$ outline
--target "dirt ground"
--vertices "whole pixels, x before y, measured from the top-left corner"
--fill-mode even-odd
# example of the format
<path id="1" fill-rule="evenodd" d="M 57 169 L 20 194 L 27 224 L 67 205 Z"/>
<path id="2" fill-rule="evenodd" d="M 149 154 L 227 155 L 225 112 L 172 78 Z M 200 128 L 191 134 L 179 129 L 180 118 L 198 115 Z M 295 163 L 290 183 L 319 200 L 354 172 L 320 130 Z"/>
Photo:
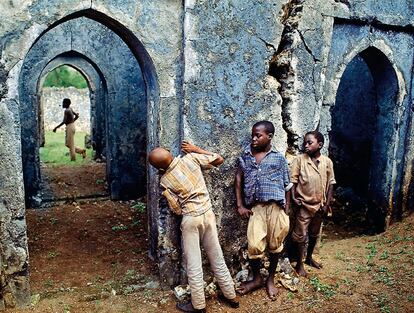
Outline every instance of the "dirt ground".
<path id="1" fill-rule="evenodd" d="M 175 305 L 176 301 L 172 291 L 160 289 L 156 273 L 156 265 L 147 257 L 147 230 L 146 211 L 140 201 L 116 202 L 105 200 L 101 201 L 69 202 L 45 209 L 27 211 L 32 298 L 32 306 L 24 310 L 8 310 L 8 312 L 137 312 L 176 312 Z M 373 236 L 348 235 L 331 223 L 325 227 L 319 257 L 325 267 L 320 270 L 309 268 L 310 278 L 301 280 L 298 292 L 291 292 L 283 289 L 278 299 L 273 302 L 268 299 L 263 288 L 241 298 L 241 304 L 239 310 L 227 308 L 215 298 L 207 299 L 207 312 L 414 312 L 414 221 L 414 214 L 400 223 L 396 223 L 384 234 Z M 90 194 L 99 189 L 93 181 L 101 178 L 92 177 L 89 182 L 76 190 Z M 52 178 L 66 177 L 65 171 L 55 167 L 48 175 Z M 66 195 L 68 182 L 57 184 L 65 189 L 55 191 Z"/>
<path id="2" fill-rule="evenodd" d="M 43 181 L 42 185 L 43 189 L 43 199 L 47 201 L 56 200 L 65 200 L 104 196 L 108 195 L 106 180 L 106 163 L 97 163 L 90 160 L 83 166 L 50 166 L 42 165 L 41 172 Z"/>

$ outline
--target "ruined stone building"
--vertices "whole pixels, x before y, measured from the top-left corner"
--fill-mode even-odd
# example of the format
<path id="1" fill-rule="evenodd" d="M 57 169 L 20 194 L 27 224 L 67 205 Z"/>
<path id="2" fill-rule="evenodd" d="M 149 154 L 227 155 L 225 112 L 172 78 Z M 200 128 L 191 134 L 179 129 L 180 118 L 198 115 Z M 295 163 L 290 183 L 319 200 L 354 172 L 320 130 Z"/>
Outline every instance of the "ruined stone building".
<path id="1" fill-rule="evenodd" d="M 167 146 L 178 155 L 180 141 L 184 138 L 222 154 L 226 160 L 225 164 L 207 175 L 226 259 L 231 262 L 243 240 L 244 225 L 234 213 L 233 178 L 236 158 L 248 142 L 251 123 L 263 119 L 271 120 L 276 125 L 275 144 L 282 153 L 293 154 L 298 153 L 303 133 L 318 128 L 326 137 L 325 151 L 335 162 L 339 185 L 357 192 L 371 204 L 370 215 L 379 231 L 401 217 L 412 208 L 413 136 L 413 106 L 414 0 L 184 0 L 1 0 L 0 5 L 0 231 L 1 307 L 26 305 L 29 300 L 29 264 L 25 217 L 25 209 L 41 204 L 39 158 L 39 86 L 48 72 L 64 63 L 76 68 L 87 78 L 91 96 L 92 134 L 98 152 L 104 150 L 107 158 L 107 178 L 112 199 L 130 199 L 147 193 L 150 235 L 150 254 L 159 264 L 160 275 L 165 285 L 173 285 L 180 280 L 180 254 L 177 218 L 171 215 L 159 194 L 157 173 L 146 165 L 145 152 L 157 145 Z"/>

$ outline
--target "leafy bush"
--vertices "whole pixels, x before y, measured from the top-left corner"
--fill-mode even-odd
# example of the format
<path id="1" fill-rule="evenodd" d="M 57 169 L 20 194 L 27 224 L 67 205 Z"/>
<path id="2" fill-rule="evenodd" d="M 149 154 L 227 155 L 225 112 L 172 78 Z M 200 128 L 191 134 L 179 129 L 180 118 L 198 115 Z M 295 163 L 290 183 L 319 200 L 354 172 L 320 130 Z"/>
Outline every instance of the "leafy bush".
<path id="1" fill-rule="evenodd" d="M 65 88 L 70 87 L 74 87 L 78 89 L 88 88 L 87 82 L 80 72 L 75 69 L 71 67 L 66 65 L 62 65 L 48 73 L 48 74 L 44 82 L 43 87 L 63 87 Z"/>

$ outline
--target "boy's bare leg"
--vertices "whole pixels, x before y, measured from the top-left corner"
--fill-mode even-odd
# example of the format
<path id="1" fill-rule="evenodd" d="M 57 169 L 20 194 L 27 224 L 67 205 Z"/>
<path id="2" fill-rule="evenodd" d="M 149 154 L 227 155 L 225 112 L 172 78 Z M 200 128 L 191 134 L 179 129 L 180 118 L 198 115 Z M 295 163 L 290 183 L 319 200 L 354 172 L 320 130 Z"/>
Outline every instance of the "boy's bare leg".
<path id="1" fill-rule="evenodd" d="M 302 276 L 303 277 L 307 277 L 307 272 L 306 272 L 304 267 L 303 258 L 305 250 L 305 243 L 295 243 L 297 244 L 298 260 L 295 269 L 298 275 Z"/>
<path id="2" fill-rule="evenodd" d="M 312 257 L 314 249 L 316 245 L 317 239 L 317 237 L 309 237 L 309 240 L 307 254 L 305 261 L 305 263 L 309 265 L 310 266 L 320 269 L 322 268 L 322 264 L 319 263 L 315 261 Z"/>
<path id="3" fill-rule="evenodd" d="M 252 269 L 253 275 L 253 280 L 247 282 L 243 282 L 240 286 L 237 291 L 241 294 L 244 295 L 257 289 L 261 288 L 263 285 L 263 279 L 260 273 L 260 259 L 250 259 L 250 265 Z"/>
<path id="4" fill-rule="evenodd" d="M 272 301 L 276 300 L 278 295 L 279 295 L 279 289 L 275 286 L 274 282 L 274 278 L 278 261 L 278 256 L 280 256 L 276 253 L 270 253 L 269 255 L 269 259 L 270 263 L 268 273 L 269 271 L 269 275 L 266 281 L 266 287 L 267 293 L 269 297 Z"/>

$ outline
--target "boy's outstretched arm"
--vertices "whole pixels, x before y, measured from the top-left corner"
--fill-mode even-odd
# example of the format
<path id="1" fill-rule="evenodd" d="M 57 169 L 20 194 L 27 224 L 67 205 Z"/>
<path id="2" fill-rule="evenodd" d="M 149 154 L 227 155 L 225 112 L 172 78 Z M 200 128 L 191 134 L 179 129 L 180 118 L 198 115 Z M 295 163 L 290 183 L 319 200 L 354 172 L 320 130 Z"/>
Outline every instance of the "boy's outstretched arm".
<path id="1" fill-rule="evenodd" d="M 326 199 L 327 199 L 326 204 L 322 207 L 323 213 L 328 214 L 326 213 L 331 212 L 329 208 L 330 208 L 330 203 L 332 199 L 333 195 L 333 189 L 334 185 L 332 184 L 330 184 L 328 189 Z"/>
<path id="2" fill-rule="evenodd" d="M 297 183 L 293 183 L 293 185 L 291 189 L 291 194 L 293 202 L 297 205 L 300 206 L 302 205 L 302 202 L 298 199 L 296 197 L 296 189 Z"/>
<path id="3" fill-rule="evenodd" d="M 249 218 L 249 216 L 253 214 L 253 212 L 245 207 L 243 202 L 242 191 L 242 172 L 240 168 L 238 168 L 236 173 L 235 180 L 235 192 L 236 198 L 237 208 L 239 215 L 243 218 Z"/>
<path id="4" fill-rule="evenodd" d="M 291 194 L 291 190 L 293 187 L 291 188 L 287 191 L 285 193 L 285 213 L 289 215 L 290 211 Z"/>
<path id="5" fill-rule="evenodd" d="M 181 147 L 182 151 L 185 153 L 195 153 L 209 155 L 217 155 L 217 158 L 210 165 L 217 166 L 221 165 L 224 161 L 223 157 L 217 154 L 201 148 L 193 144 L 186 141 L 183 141 Z"/>

